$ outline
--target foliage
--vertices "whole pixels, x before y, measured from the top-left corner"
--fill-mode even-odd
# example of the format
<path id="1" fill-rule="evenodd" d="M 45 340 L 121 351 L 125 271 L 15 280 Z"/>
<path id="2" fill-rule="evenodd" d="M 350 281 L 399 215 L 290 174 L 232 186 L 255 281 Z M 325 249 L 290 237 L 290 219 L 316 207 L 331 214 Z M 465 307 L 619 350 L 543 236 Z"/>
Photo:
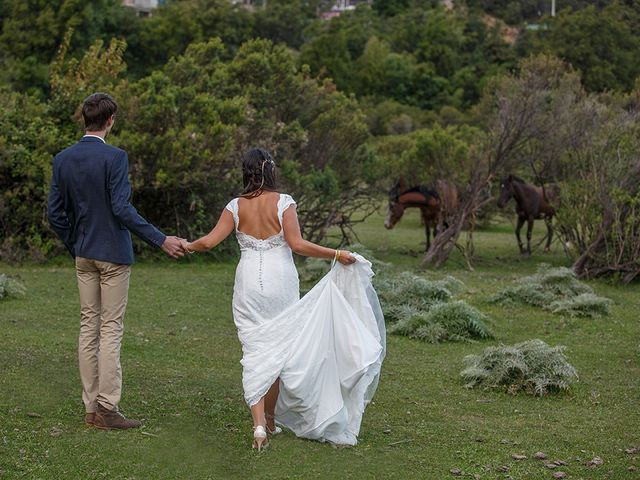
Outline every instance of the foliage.
<path id="1" fill-rule="evenodd" d="M 135 78 L 141 78 L 149 75 L 165 66 L 170 59 L 183 54 L 191 44 L 205 42 L 213 38 L 220 38 L 226 50 L 223 54 L 227 60 L 236 52 L 243 43 L 254 37 L 253 30 L 255 22 L 254 16 L 241 6 L 227 0 L 184 0 L 180 1 L 170 1 L 155 11 L 153 15 L 142 20 L 137 28 L 130 32 L 124 37 L 130 47 L 126 52 L 125 59 Z"/>
<path id="2" fill-rule="evenodd" d="M 282 188 L 296 197 L 302 230 L 309 239 L 322 239 L 331 225 L 341 223 L 348 235 L 350 212 L 367 207 L 366 167 L 368 162 L 361 147 L 368 135 L 364 119 L 355 102 L 338 93 L 329 82 L 319 83 L 297 67 L 292 54 L 286 47 L 263 40 L 250 41 L 242 46 L 232 60 L 225 62 L 223 44 L 214 38 L 206 43 L 192 44 L 184 55 L 171 60 L 163 70 L 141 80 L 124 93 L 127 109 L 119 141 L 135 160 L 137 165 L 132 178 L 135 187 L 146 194 L 138 201 L 144 211 L 152 212 L 161 225 L 173 228 L 191 237 L 209 229 L 226 201 L 240 189 L 238 154 L 253 145 L 259 145 L 272 151 L 279 166 Z"/>
<path id="3" fill-rule="evenodd" d="M 581 111 L 575 115 L 576 123 L 588 126 L 583 141 L 570 146 L 564 158 L 566 171 L 570 169 L 572 173 L 562 185 L 561 208 L 558 213 L 561 234 L 568 253 L 575 259 L 575 269 L 580 276 L 591 277 L 603 275 L 615 275 L 625 282 L 631 282 L 640 272 L 639 254 L 640 250 L 640 211 L 638 207 L 640 196 L 640 132 L 638 120 L 640 113 L 640 88 L 636 88 L 629 96 L 603 96 L 587 101 Z"/>
<path id="4" fill-rule="evenodd" d="M 451 299 L 454 294 L 451 290 L 461 288 L 460 283 L 451 277 L 444 280 L 431 281 L 410 272 L 403 272 L 396 275 L 389 275 L 377 278 L 374 284 L 379 294 L 386 318 L 389 312 L 389 320 L 400 320 L 400 318 L 394 318 L 393 312 L 400 306 L 404 308 L 411 307 L 419 311 L 425 311 L 437 303 L 445 302 Z"/>
<path id="5" fill-rule="evenodd" d="M 437 110 L 446 105 L 464 109 L 479 99 L 485 76 L 490 76 L 513 63 L 513 56 L 497 31 L 488 28 L 475 16 L 458 15 L 433 2 L 422 2 L 406 10 L 400 9 L 387 19 L 387 11 L 380 10 L 380 5 L 374 3 L 374 9 L 358 8 L 326 23 L 315 23 L 308 30 L 309 39 L 301 48 L 301 61 L 309 65 L 314 73 L 327 74 L 333 78 L 339 89 L 354 93 L 360 97 L 373 97 L 377 102 L 391 99 L 402 104 Z"/>
<path id="6" fill-rule="evenodd" d="M 268 39 L 275 43 L 284 43 L 291 48 L 299 49 L 304 42 L 304 32 L 317 18 L 317 12 L 321 2 L 305 0 L 269 0 L 266 8 L 259 9 L 255 13 L 254 35 L 259 38 Z"/>
<path id="7" fill-rule="evenodd" d="M 0 300 L 7 298 L 23 296 L 26 294 L 26 289 L 23 283 L 17 279 L 12 277 L 5 274 L 0 274 Z"/>
<path id="8" fill-rule="evenodd" d="M 556 115 L 568 115 L 567 106 L 576 103 L 581 91 L 578 77 L 568 66 L 555 58 L 542 55 L 521 61 L 519 73 L 501 76 L 493 80 L 475 111 L 478 126 L 483 125 L 485 132 L 470 151 L 469 166 L 463 173 L 466 187 L 460 194 L 460 206 L 450 222 L 449 227 L 437 236 L 423 259 L 423 265 L 441 267 L 454 248 L 463 228 L 471 223 L 471 232 L 476 217 L 483 204 L 488 200 L 486 194 L 494 177 L 502 175 L 516 166 L 526 165 L 538 172 L 541 162 L 544 166 L 547 160 L 552 159 L 565 148 L 569 139 L 579 141 L 567 133 L 567 129 L 559 129 L 555 127 Z M 468 263 L 474 249 L 469 241 L 468 246 L 462 249 Z"/>
<path id="9" fill-rule="evenodd" d="M 488 317 L 464 301 L 452 301 L 453 295 L 465 289 L 464 284 L 453 276 L 447 276 L 440 280 L 429 280 L 406 271 L 398 274 L 387 272 L 374 278 L 374 285 L 380 298 L 384 315 L 387 322 L 392 322 L 389 332 L 418 339 L 430 343 L 438 343 L 448 341 L 471 341 L 493 337 L 487 325 Z"/>
<path id="10" fill-rule="evenodd" d="M 113 38 L 106 49 L 103 40 L 96 40 L 87 50 L 81 59 L 69 57 L 70 42 L 73 36 L 73 30 L 69 30 L 66 35 L 55 60 L 51 65 L 50 72 L 50 85 L 51 91 L 49 105 L 50 115 L 60 123 L 60 128 L 68 130 L 71 135 L 84 131 L 80 109 L 84 98 L 97 91 L 112 92 L 125 88 L 121 79 L 126 68 L 123 58 L 123 54 L 126 48 L 126 42 Z"/>
<path id="11" fill-rule="evenodd" d="M 0 7 L 0 57 L 4 63 L 0 75 L 0 84 L 10 85 L 17 90 L 37 94 L 41 94 L 48 89 L 48 66 L 55 56 L 58 48 L 67 32 L 72 29 L 75 33 L 68 47 L 75 55 L 98 39 L 106 40 L 132 29 L 136 19 L 131 9 L 123 8 L 120 0 L 100 0 L 89 2 L 80 2 L 72 0 L 55 0 L 51 1 L 35 0 L 30 1 L 16 0 L 5 0 Z"/>
<path id="12" fill-rule="evenodd" d="M 541 0 L 465 0 L 465 3 L 472 8 L 477 8 L 503 19 L 511 24 L 518 24 L 526 20 L 533 21 L 537 20 L 542 16 L 546 16 L 550 14 L 550 2 Z M 609 2 L 605 0 L 562 0 L 562 3 L 558 2 L 558 7 L 564 10 L 577 10 L 594 5 L 599 8 L 606 6 Z"/>
<path id="13" fill-rule="evenodd" d="M 549 304 L 548 309 L 554 313 L 558 313 L 573 316 L 588 316 L 590 317 L 609 314 L 609 305 L 613 302 L 609 299 L 600 297 L 591 293 L 584 293 L 574 297 L 556 300 Z"/>
<path id="14" fill-rule="evenodd" d="M 592 317 L 609 314 L 608 306 L 612 303 L 609 299 L 595 295 L 592 288 L 577 279 L 575 272 L 571 269 L 563 267 L 551 268 L 547 265 L 543 264 L 539 266 L 536 274 L 519 279 L 516 285 L 507 287 L 491 297 L 491 301 L 505 305 L 517 303 L 539 307 L 557 313 L 575 316 L 587 316 Z"/>
<path id="15" fill-rule="evenodd" d="M 539 396 L 568 389 L 578 378 L 576 370 L 567 360 L 564 354 L 565 347 L 561 346 L 551 347 L 541 340 L 536 339 L 509 346 L 503 345 L 495 347 L 488 347 L 479 355 L 469 355 L 464 358 L 466 366 L 461 375 L 468 388 L 480 387 L 491 388 L 504 388 L 508 393 L 515 394 L 520 391 Z"/>
<path id="16" fill-rule="evenodd" d="M 204 232 L 214 223 L 223 203 L 238 191 L 237 153 L 258 142 L 276 153 L 283 187 L 298 199 L 304 234 L 312 240 L 322 239 L 333 224 L 339 226 L 343 244 L 351 240 L 355 212 L 371 213 L 379 190 L 386 190 L 401 172 L 429 185 L 437 176 L 455 180 L 460 192 L 460 213 L 446 234 L 437 239 L 424 264 L 441 265 L 455 246 L 461 229 L 473 226 L 492 179 L 509 171 L 530 173 L 535 180 L 562 182 L 568 204 L 560 230 L 581 275 L 618 274 L 627 282 L 637 273 L 637 191 L 624 185 L 617 173 L 633 165 L 636 133 L 631 126 L 636 114 L 635 89 L 626 98 L 610 90 L 630 91 L 639 72 L 640 20 L 633 0 L 611 3 L 569 0 L 562 5 L 571 7 L 535 30 L 521 31 L 516 47 L 501 22 L 485 14 L 532 19 L 542 7 L 537 1 L 477 0 L 456 3 L 453 9 L 433 0 L 390 0 L 364 4 L 327 22 L 316 17 L 332 3 L 324 0 L 269 1 L 252 10 L 226 0 L 188 0 L 164 3 L 151 17 L 141 18 L 118 0 L 44 2 L 8 0 L 0 5 L 0 55 L 4 67 L 0 75 L 1 95 L 30 95 L 28 102 L 41 108 L 30 131 L 2 135 L 9 152 L 36 140 L 28 137 L 42 121 L 55 130 L 59 150 L 80 134 L 79 103 L 90 91 L 105 90 L 115 95 L 121 108 L 111 141 L 129 151 L 135 202 L 143 214 L 163 228 L 190 237 Z M 3 185 L 2 221 L 4 252 L 16 258 L 29 252 L 53 253 L 51 238 L 39 216 L 44 205 L 45 189 L 14 187 L 26 178 L 12 166 L 25 158 L 6 160 L 1 164 Z M 30 176 L 39 175 L 47 182 L 41 147 L 37 147 Z M 518 63 L 518 57 L 546 51 L 565 59 L 542 55 Z M 32 213 L 9 203 L 9 197 L 34 206 Z M 11 207 L 20 213 L 18 219 L 5 220 Z M 619 161 L 612 156 L 617 150 L 623 153 Z M 596 97 L 587 91 L 608 91 Z M 598 154 L 609 160 L 597 164 Z"/>
<path id="17" fill-rule="evenodd" d="M 124 43 L 114 40 L 106 50 L 98 40 L 81 59 L 66 59 L 69 34 L 52 69 L 52 97 L 47 105 L 38 104 L 31 117 L 14 118 L 24 106 L 16 103 L 21 96 L 7 93 L 7 106 L 0 121 L 5 128 L 2 137 L 5 144 L 2 180 L 9 182 L 2 211 L 6 248 L 21 247 L 15 240 L 20 232 L 31 231 L 42 235 L 50 156 L 70 143 L 79 130 L 71 121 L 87 91 L 110 90 L 120 105 L 115 130 L 109 141 L 125 149 L 129 154 L 135 206 L 151 221 L 162 229 L 192 238 L 209 231 L 225 203 L 240 190 L 239 154 L 254 144 L 272 150 L 280 168 L 280 187 L 294 196 L 299 204 L 298 212 L 303 233 L 311 240 L 321 240 L 332 225 L 339 224 L 346 239 L 350 233 L 352 212 L 372 211 L 374 202 L 368 194 L 367 173 L 370 158 L 363 146 L 369 135 L 364 118 L 355 101 L 337 92 L 329 81 L 319 82 L 297 67 L 291 51 L 266 40 L 246 42 L 231 61 L 224 60 L 224 45 L 217 39 L 189 46 L 185 55 L 172 59 L 163 69 L 135 82 L 122 81 Z M 32 175 L 36 165 L 43 167 L 36 187 L 29 184 L 14 184 L 20 173 L 15 164 L 19 161 L 30 166 L 24 174 Z M 37 137 L 23 125 L 28 121 L 52 130 Z M 27 151 L 19 145 L 23 137 L 39 145 L 50 135 L 52 142 Z M 8 218 L 10 208 L 31 210 L 13 220 Z M 12 151 L 19 146 L 25 155 L 24 161 Z M 35 164 L 30 159 L 36 152 L 39 156 Z M 51 234 L 46 233 L 44 243 L 50 242 Z M 39 154 L 43 148 L 49 156 Z"/>
<path id="18" fill-rule="evenodd" d="M 21 260 L 27 257 L 40 262 L 53 253 L 64 251 L 53 239 L 46 222 L 46 202 L 51 174 L 51 164 L 52 156 L 67 145 L 70 139 L 63 134 L 50 117 L 48 107 L 31 96 L 0 89 L 0 239 L 0 257 L 8 261 Z"/>
<path id="19" fill-rule="evenodd" d="M 531 33 L 530 38 L 525 38 L 523 42 L 530 42 L 530 50 L 534 52 L 546 52 L 560 57 L 582 73 L 582 83 L 588 91 L 618 90 L 627 91 L 632 89 L 636 78 L 640 75 L 640 13 L 636 6 L 629 6 L 621 2 L 612 2 L 599 11 L 592 5 L 574 12 L 568 9 L 563 10 L 555 17 L 548 20 L 548 28 L 543 28 Z"/>
<path id="20" fill-rule="evenodd" d="M 403 317 L 389 328 L 390 332 L 419 339 L 429 343 L 440 343 L 446 341 L 471 341 L 482 339 L 492 338 L 493 335 L 487 325 L 488 317 L 461 299 L 457 301 L 436 303 L 425 312 L 416 313 Z"/>

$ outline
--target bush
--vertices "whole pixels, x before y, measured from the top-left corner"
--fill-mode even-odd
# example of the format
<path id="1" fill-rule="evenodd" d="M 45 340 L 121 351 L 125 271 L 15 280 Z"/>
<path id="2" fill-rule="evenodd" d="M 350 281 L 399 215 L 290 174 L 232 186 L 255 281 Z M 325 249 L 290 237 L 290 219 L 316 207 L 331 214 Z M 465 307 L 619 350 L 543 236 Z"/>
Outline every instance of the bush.
<path id="1" fill-rule="evenodd" d="M 375 282 L 375 286 L 382 301 L 383 308 L 406 306 L 415 308 L 421 310 L 425 310 L 434 304 L 447 301 L 452 297 L 453 293 L 448 287 L 448 281 L 429 281 L 424 278 L 409 272 L 403 272 L 398 275 L 387 275 L 379 279 Z"/>
<path id="2" fill-rule="evenodd" d="M 572 382 L 577 381 L 578 377 L 575 368 L 569 364 L 564 354 L 565 347 L 561 346 L 552 347 L 541 340 L 536 339 L 509 346 L 502 345 L 495 347 L 487 347 L 481 355 L 469 355 L 464 358 L 466 368 L 460 373 L 466 383 L 466 387 L 471 388 L 479 386 L 487 388 L 505 388 L 508 393 L 515 394 L 522 390 L 530 394 L 541 396 L 553 392 L 567 390 Z"/>
<path id="3" fill-rule="evenodd" d="M 420 339 L 429 343 L 439 343 L 445 341 L 464 341 L 469 342 L 479 339 L 490 338 L 494 336 L 486 325 L 487 316 L 465 302 L 460 300 L 455 302 L 438 303 L 434 305 L 426 312 L 420 312 L 400 319 L 390 328 L 389 332 Z"/>
<path id="4" fill-rule="evenodd" d="M 583 316 L 592 317 L 609 314 L 609 305 L 613 302 L 606 298 L 597 296 L 591 293 L 585 293 L 565 300 L 558 300 L 553 302 L 546 308 L 554 313 L 558 313 L 573 316 Z"/>
<path id="5" fill-rule="evenodd" d="M 0 300 L 5 298 L 14 297 L 24 296 L 26 292 L 26 288 L 20 281 L 5 274 L 0 274 Z"/>
<path id="6" fill-rule="evenodd" d="M 591 287 L 579 281 L 572 270 L 564 267 L 553 268 L 541 263 L 535 275 L 524 277 L 519 280 L 517 285 L 508 287 L 491 297 L 490 301 L 504 305 L 523 304 L 539 307 L 556 313 L 574 316 L 585 316 L 594 317 L 600 315 L 607 315 L 612 301 L 606 298 L 595 295 Z"/>

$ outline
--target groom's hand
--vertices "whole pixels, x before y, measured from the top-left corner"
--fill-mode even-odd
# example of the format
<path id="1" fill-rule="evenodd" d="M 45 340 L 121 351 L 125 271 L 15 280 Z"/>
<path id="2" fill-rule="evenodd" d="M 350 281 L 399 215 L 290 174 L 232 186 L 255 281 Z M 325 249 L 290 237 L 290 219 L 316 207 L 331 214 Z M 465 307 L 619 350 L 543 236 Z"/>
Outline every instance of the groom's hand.
<path id="1" fill-rule="evenodd" d="M 179 258 L 185 255 L 185 250 L 182 243 L 183 239 L 173 236 L 167 236 L 164 242 L 161 247 L 167 254 L 173 258 Z"/>

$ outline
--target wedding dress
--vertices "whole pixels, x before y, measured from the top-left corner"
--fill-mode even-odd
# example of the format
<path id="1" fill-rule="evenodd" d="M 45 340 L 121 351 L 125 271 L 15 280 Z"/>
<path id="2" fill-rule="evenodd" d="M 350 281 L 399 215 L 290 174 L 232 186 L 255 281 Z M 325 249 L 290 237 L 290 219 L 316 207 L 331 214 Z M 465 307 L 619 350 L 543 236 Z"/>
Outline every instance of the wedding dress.
<path id="1" fill-rule="evenodd" d="M 303 298 L 299 298 L 299 281 L 292 254 L 282 232 L 265 239 L 259 239 L 238 230 L 238 199 L 234 199 L 226 207 L 233 214 L 237 239 L 241 250 L 241 258 L 237 267 L 233 298 L 233 314 L 243 352 L 243 385 L 246 401 L 251 407 L 261 399 L 279 376 L 280 390 L 275 413 L 275 421 L 301 437 L 340 444 L 355 445 L 365 407 L 370 402 L 377 387 L 382 362 L 385 355 L 386 335 L 383 317 L 377 295 L 371 284 L 373 273 L 370 262 L 355 253 L 356 263 L 348 266 L 337 263 Z M 296 202 L 288 195 L 281 193 L 277 206 L 277 214 L 281 225 L 284 211 Z"/>

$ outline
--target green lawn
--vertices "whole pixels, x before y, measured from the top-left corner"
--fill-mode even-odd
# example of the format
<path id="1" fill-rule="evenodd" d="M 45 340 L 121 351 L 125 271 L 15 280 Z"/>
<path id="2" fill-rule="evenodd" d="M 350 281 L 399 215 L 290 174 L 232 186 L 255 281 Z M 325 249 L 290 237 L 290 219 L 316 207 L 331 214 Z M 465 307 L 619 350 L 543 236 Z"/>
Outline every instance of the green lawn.
<path id="1" fill-rule="evenodd" d="M 388 353 L 377 395 L 365 414 L 358 447 L 340 448 L 298 439 L 287 433 L 272 439 L 272 448 L 259 456 L 250 449 L 251 421 L 241 390 L 240 348 L 230 312 L 234 264 L 172 262 L 134 266 L 122 356 L 124 376 L 123 412 L 132 417 L 145 419 L 145 427 L 140 431 L 108 432 L 84 427 L 76 353 L 78 326 L 77 292 L 72 266 L 0 266 L 0 272 L 20 275 L 28 289 L 27 297 L 0 302 L 0 478 L 87 479 L 283 479 L 287 478 L 428 479 L 456 478 L 449 471 L 459 467 L 469 479 L 546 479 L 554 473 L 532 457 L 539 450 L 568 464 L 561 468 L 572 479 L 639 479 L 640 473 L 627 470 L 631 465 L 640 468 L 640 454 L 627 454 L 623 450 L 640 446 L 640 285 L 618 286 L 605 282 L 592 282 L 597 292 L 616 301 L 610 316 L 597 319 L 569 319 L 531 308 L 505 308 L 486 303 L 486 297 L 522 274 L 532 273 L 542 260 L 559 266 L 569 264 L 557 244 L 552 255 L 520 259 L 509 223 L 477 232 L 475 271 L 468 271 L 457 253 L 444 270 L 424 273 L 431 277 L 452 273 L 469 287 L 462 297 L 492 317 L 497 340 L 472 344 L 429 345 L 405 337 L 388 336 Z M 545 398 L 464 389 L 459 379 L 463 357 L 498 342 L 511 343 L 538 337 L 550 344 L 566 344 L 568 358 L 578 371 L 581 379 L 567 394 Z M 415 269 L 419 264 L 423 238 L 417 215 L 410 213 L 393 231 L 385 231 L 378 215 L 357 228 L 362 241 L 380 259 L 392 262 L 399 269 Z M 587 468 L 586 463 L 597 455 L 605 461 L 601 466 Z M 515 453 L 528 455 L 527 460 L 512 460 Z M 542 225 L 537 224 L 536 239 L 543 233 Z"/>

